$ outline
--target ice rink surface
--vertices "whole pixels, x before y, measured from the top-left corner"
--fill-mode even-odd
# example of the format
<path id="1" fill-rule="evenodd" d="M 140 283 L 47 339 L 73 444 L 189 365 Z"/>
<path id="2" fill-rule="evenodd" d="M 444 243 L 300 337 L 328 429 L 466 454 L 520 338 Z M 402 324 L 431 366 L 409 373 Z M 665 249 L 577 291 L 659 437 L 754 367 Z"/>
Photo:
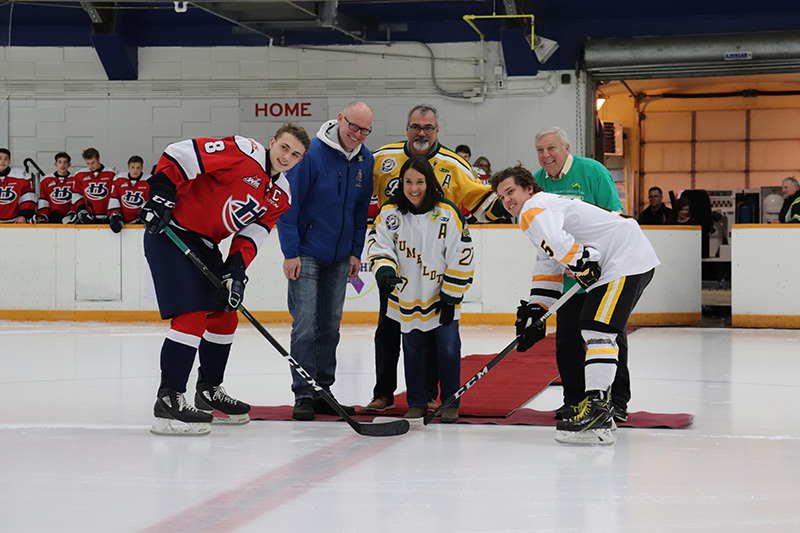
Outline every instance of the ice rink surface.
<path id="1" fill-rule="evenodd" d="M 555 427 L 434 424 L 399 437 L 360 437 L 346 423 L 254 421 L 244 426 L 214 426 L 208 437 L 162 437 L 149 434 L 158 380 L 159 352 L 168 324 L 127 324 L 0 321 L 0 530 L 7 532 L 351 532 L 716 531 L 800 531 L 800 331 L 685 328 L 641 328 L 630 334 L 630 365 L 634 388 L 629 410 L 694 414 L 694 426 L 681 430 L 619 428 L 614 447 L 568 447 L 554 442 Z M 228 393 L 254 405 L 292 405 L 288 364 L 248 323 L 237 331 L 225 384 Z M 343 325 L 334 393 L 342 403 L 364 405 L 370 400 L 374 377 L 373 327 Z M 513 327 L 462 327 L 463 353 L 495 353 L 512 341 Z M 561 388 L 551 386 L 526 406 L 548 411 L 561 405 Z M 267 329 L 288 349 L 289 326 L 266 325 Z"/>

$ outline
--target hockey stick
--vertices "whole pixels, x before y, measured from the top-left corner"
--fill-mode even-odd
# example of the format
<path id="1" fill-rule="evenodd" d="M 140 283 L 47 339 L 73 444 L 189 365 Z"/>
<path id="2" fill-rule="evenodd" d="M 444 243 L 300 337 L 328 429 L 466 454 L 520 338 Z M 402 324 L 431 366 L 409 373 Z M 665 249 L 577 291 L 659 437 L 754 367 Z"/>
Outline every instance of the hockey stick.
<path id="1" fill-rule="evenodd" d="M 519 341 L 519 337 L 517 337 L 495 357 L 453 394 L 448 398 L 435 410 L 427 415 L 423 418 L 416 418 L 408 419 L 412 429 L 419 429 L 428 424 L 482 378 L 498 363 L 517 347 Z M 542 317 L 537 320 L 537 323 L 545 323 L 548 317 L 555 313 L 567 300 L 580 290 L 580 286 L 576 283 L 554 303 Z"/>
<path id="2" fill-rule="evenodd" d="M 248 320 L 272 345 L 307 382 L 334 410 L 341 417 L 360 435 L 371 436 L 392 436 L 401 435 L 408 432 L 410 426 L 408 421 L 404 419 L 397 419 L 379 423 L 361 423 L 352 419 L 332 396 L 321 387 L 302 367 L 271 335 L 241 303 L 237 308 Z M 217 277 L 214 273 L 209 270 L 199 257 L 191 251 L 188 247 L 174 232 L 168 225 L 164 230 L 167 235 L 208 279 L 212 281 L 217 288 L 225 288 L 224 284 Z"/>

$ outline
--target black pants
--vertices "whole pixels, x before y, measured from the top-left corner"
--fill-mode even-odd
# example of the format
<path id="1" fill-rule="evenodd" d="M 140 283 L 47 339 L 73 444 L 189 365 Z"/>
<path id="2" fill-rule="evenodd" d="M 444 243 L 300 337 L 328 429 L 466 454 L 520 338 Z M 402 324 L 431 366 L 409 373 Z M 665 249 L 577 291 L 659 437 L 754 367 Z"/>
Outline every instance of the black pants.
<path id="1" fill-rule="evenodd" d="M 564 403 L 573 406 L 579 403 L 586 397 L 585 386 L 585 343 L 581 334 L 580 317 L 587 295 L 583 291 L 571 297 L 557 312 L 556 353 L 557 364 L 563 388 Z M 627 335 L 625 331 L 617 335 L 617 342 L 619 350 L 616 376 L 612 386 L 611 398 L 615 406 L 626 408 L 631 396 L 630 387 L 630 373 L 628 367 L 628 346 Z"/>
<path id="2" fill-rule="evenodd" d="M 388 301 L 388 296 L 380 294 L 380 315 L 374 338 L 375 348 L 376 382 L 373 392 L 373 398 L 384 397 L 393 400 L 397 385 L 397 367 L 400 355 L 401 339 L 401 328 L 398 322 L 386 316 Z M 427 360 L 427 388 L 429 395 L 429 399 L 434 400 L 438 397 L 438 351 L 435 345 L 431 346 Z"/>

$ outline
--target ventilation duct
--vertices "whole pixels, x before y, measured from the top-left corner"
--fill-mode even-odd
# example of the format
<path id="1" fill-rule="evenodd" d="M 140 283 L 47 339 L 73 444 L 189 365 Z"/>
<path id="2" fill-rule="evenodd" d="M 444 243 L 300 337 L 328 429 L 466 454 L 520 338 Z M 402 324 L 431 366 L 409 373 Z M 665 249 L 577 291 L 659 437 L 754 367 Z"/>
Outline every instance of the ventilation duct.
<path id="1" fill-rule="evenodd" d="M 585 68 L 595 80 L 636 79 L 743 75 L 800 72 L 800 32 L 760 32 L 754 33 L 650 37 L 615 38 L 586 41 L 584 55 Z"/>

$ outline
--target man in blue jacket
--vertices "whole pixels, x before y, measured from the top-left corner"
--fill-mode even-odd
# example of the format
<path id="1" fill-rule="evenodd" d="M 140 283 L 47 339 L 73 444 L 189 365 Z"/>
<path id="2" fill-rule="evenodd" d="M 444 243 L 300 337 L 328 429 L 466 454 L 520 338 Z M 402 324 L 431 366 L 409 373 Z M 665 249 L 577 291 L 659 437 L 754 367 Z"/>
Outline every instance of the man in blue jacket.
<path id="1" fill-rule="evenodd" d="M 335 380 L 336 351 L 348 277 L 354 277 L 359 273 L 367 225 L 367 214 L 373 187 L 373 155 L 362 143 L 371 132 L 373 112 L 364 102 L 349 103 L 338 117 L 323 124 L 302 161 L 286 174 L 291 186 L 292 207 L 281 216 L 277 224 L 282 251 L 285 258 L 283 269 L 288 282 L 288 307 L 293 319 L 290 351 L 292 356 L 327 393 Z M 316 414 L 337 414 L 295 370 L 291 369 L 295 399 L 293 418 L 297 420 L 313 420 Z M 343 406 L 346 412 L 354 414 L 354 408 Z"/>

